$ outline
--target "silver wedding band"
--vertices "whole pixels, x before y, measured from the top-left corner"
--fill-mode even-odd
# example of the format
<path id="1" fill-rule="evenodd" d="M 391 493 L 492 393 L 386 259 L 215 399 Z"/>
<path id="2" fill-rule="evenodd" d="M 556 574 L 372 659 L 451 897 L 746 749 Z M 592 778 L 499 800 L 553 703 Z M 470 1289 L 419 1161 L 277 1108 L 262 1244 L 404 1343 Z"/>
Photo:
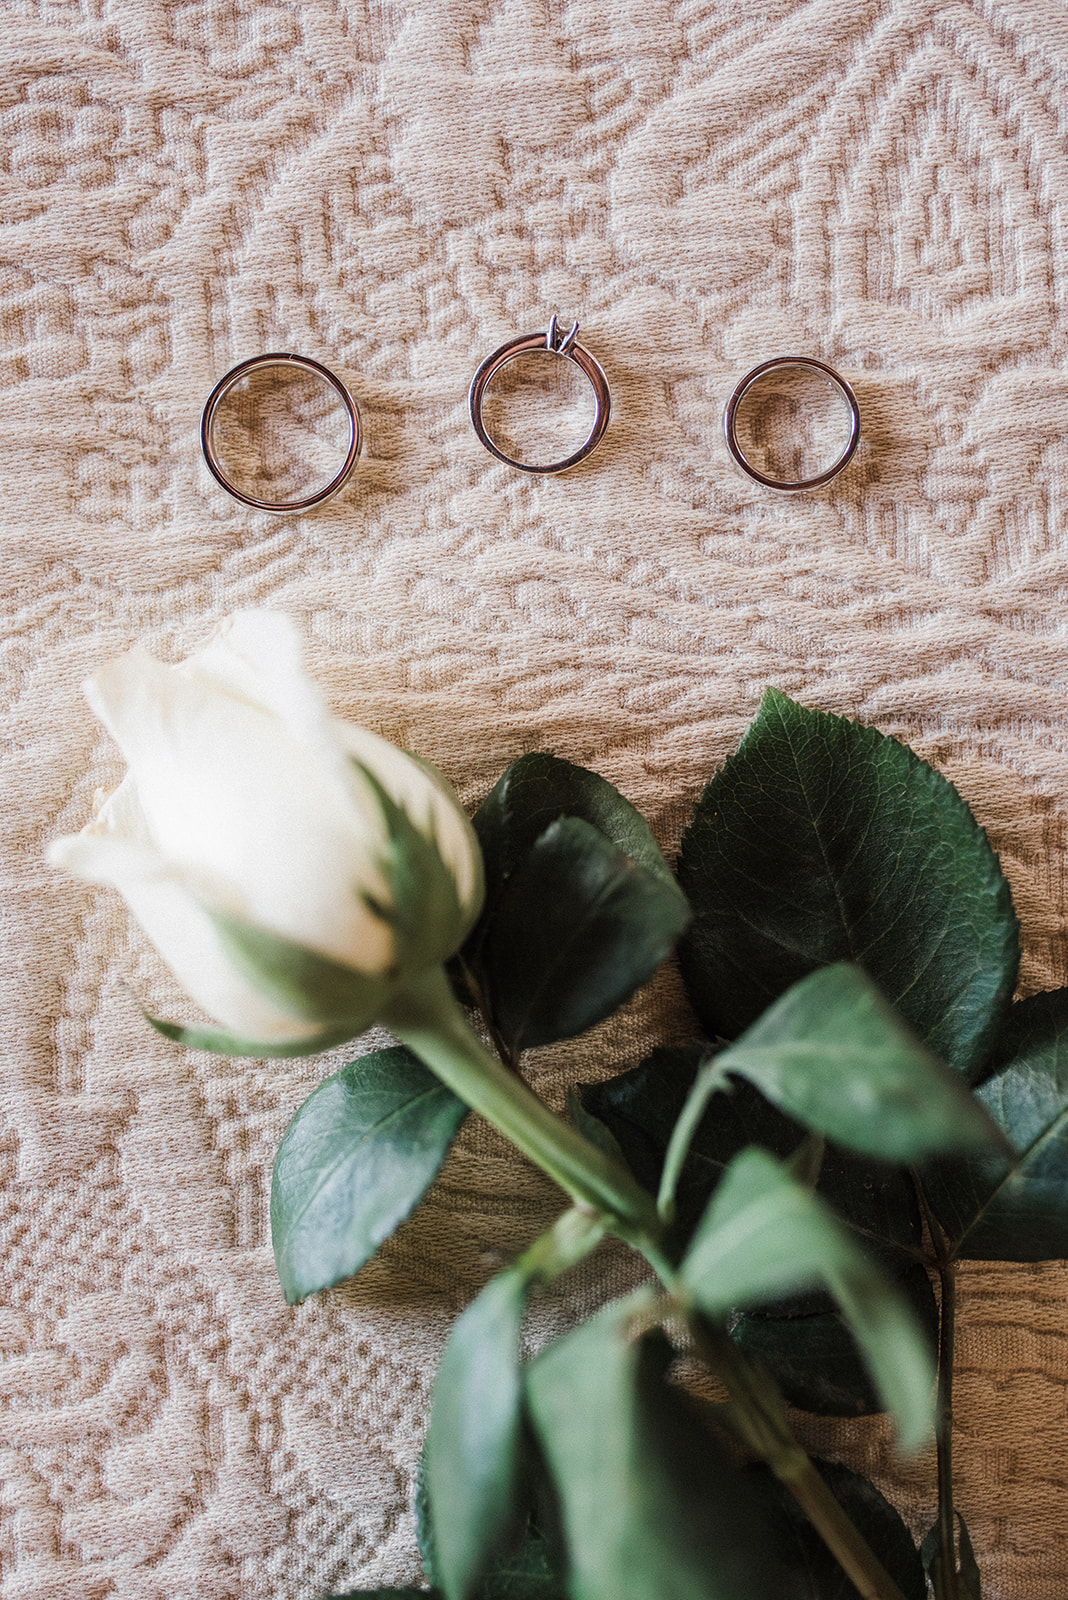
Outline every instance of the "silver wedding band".
<path id="1" fill-rule="evenodd" d="M 611 402 L 607 378 L 601 366 L 587 350 L 577 343 L 578 323 L 574 322 L 567 333 L 561 337 L 557 331 L 557 317 L 553 315 L 546 332 L 517 337 L 507 342 L 485 359 L 474 374 L 469 391 L 469 408 L 472 425 L 480 441 L 490 453 L 503 462 L 524 472 L 540 474 L 555 474 L 573 467 L 590 455 L 600 442 L 608 426 Z M 546 351 L 574 362 L 592 386 L 595 398 L 595 416 L 590 432 L 582 445 L 565 459 L 548 464 L 531 464 L 508 456 L 491 437 L 485 425 L 482 410 L 487 390 L 494 377 L 507 364 L 528 352 Z"/>
<path id="2" fill-rule="evenodd" d="M 326 367 L 310 358 L 290 353 L 272 352 L 247 359 L 233 368 L 214 387 L 204 407 L 201 423 L 201 444 L 206 463 L 217 481 L 229 495 L 244 505 L 254 509 L 278 513 L 302 512 L 330 500 L 342 489 L 353 471 L 361 449 L 361 427 L 358 409 L 349 391 L 338 377 Z M 348 441 L 344 459 L 338 471 L 325 487 L 312 494 L 290 501 L 269 501 L 247 494 L 229 480 L 220 465 L 213 448 L 213 429 L 219 406 L 234 385 L 255 370 L 269 366 L 296 367 L 316 375 L 337 393 L 345 409 L 348 425 Z"/>
<path id="3" fill-rule="evenodd" d="M 724 411 L 723 425 L 726 444 L 737 465 L 753 480 L 765 487 L 782 492 L 795 492 L 815 489 L 830 482 L 842 472 L 854 455 L 860 438 L 860 413 L 857 399 L 849 383 L 830 367 L 816 359 L 802 356 L 780 356 L 761 363 L 746 374 L 733 392 Z M 799 369 L 812 371 L 824 378 L 843 401 L 849 413 L 849 434 L 843 449 L 835 461 L 824 470 L 808 478 L 795 480 L 773 478 L 757 468 L 747 457 L 736 434 L 736 420 L 739 407 L 745 396 L 766 375 L 779 369 Z"/>

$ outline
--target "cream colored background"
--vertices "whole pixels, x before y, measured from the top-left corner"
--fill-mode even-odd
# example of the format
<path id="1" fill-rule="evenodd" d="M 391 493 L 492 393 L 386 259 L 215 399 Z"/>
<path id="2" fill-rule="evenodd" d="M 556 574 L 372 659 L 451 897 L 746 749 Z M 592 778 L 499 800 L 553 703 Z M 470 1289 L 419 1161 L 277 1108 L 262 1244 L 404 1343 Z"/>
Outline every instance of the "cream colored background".
<path id="1" fill-rule="evenodd" d="M 136 996 L 174 1015 L 183 1003 L 113 897 L 62 879 L 41 864 L 46 839 L 79 826 L 120 766 L 78 693 L 89 669 L 135 640 L 174 659 L 235 607 L 265 603 L 297 614 L 333 705 L 439 762 L 474 805 L 511 756 L 538 746 L 598 767 L 646 812 L 670 850 L 700 785 L 732 748 L 767 684 L 906 738 L 959 784 L 1002 854 L 1024 927 L 1026 991 L 1066 982 L 1068 363 L 1064 306 L 1068 12 L 1061 0 L 422 0 L 191 0 L 6 0 L 0 102 L 0 570 L 4 591 L 3 1037 L 0 1580 L 1 1600 L 310 1600 L 328 1590 L 417 1578 L 409 1497 L 432 1366 L 449 1321 L 494 1262 L 552 1215 L 555 1196 L 486 1132 L 469 1129 L 424 1209 L 356 1283 L 291 1312 L 273 1280 L 266 1206 L 274 1144 L 305 1092 L 344 1055 L 293 1064 L 225 1062 L 171 1048 L 140 1024 Z M 968 1271 L 963 1291 L 958 1432 L 960 1501 L 984 1561 L 990 1599 L 1061 1600 L 1068 1590 L 1068 1272 L 1054 1265 Z M 276 519 L 243 511 L 213 485 L 198 454 L 198 413 L 213 382 L 239 359 L 275 347 L 321 358 L 349 379 L 364 412 L 369 447 L 352 488 L 319 515 Z M 483 354 L 560 310 L 607 367 L 616 409 L 601 451 L 566 479 L 532 480 L 493 462 L 468 428 L 465 388 Z M 855 382 L 865 417 L 863 457 L 829 492 L 780 500 L 732 473 L 716 431 L 724 399 L 748 364 L 790 349 L 828 358 Z M 652 1038 L 686 1039 L 691 1028 L 671 973 L 595 1036 L 530 1058 L 532 1078 L 559 1103 L 566 1084 L 635 1063 Z M 828 1453 L 869 1467 L 920 1527 L 932 1516 L 932 1461 L 894 1462 L 881 1424 L 808 1424 L 802 1431 Z M 620 1278 L 611 1259 L 579 1284 L 580 1305 Z M 536 1338 L 568 1314 L 557 1299 L 542 1308 Z"/>

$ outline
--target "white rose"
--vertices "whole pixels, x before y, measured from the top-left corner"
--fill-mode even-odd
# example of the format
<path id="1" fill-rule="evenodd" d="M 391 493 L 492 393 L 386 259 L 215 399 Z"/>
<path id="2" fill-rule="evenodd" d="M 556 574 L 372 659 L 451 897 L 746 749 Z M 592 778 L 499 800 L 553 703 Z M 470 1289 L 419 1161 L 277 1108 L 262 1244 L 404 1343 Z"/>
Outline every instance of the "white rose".
<path id="1" fill-rule="evenodd" d="M 484 888 L 477 839 L 452 790 L 436 771 L 366 730 L 334 718 L 301 668 L 299 640 L 291 620 L 278 613 L 251 610 L 228 619 L 203 649 L 178 666 L 167 666 L 138 648 L 105 667 L 85 687 L 90 704 L 122 749 L 130 770 L 117 791 L 98 801 L 95 819 L 80 833 L 54 842 L 49 859 L 84 878 L 117 887 L 183 988 L 229 1033 L 258 1045 L 311 1047 L 327 1033 L 361 1032 L 411 976 L 441 963 L 457 949 L 479 913 Z"/>

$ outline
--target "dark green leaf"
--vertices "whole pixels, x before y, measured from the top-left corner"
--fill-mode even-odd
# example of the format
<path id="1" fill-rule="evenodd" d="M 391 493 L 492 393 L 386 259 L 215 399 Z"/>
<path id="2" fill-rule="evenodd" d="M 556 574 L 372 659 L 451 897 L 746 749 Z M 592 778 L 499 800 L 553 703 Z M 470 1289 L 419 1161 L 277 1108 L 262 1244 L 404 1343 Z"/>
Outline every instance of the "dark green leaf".
<path id="1" fill-rule="evenodd" d="M 533 1520 L 528 1525 L 520 1542 L 496 1558 L 478 1588 L 478 1600 L 567 1600 L 565 1587 L 552 1557 L 549 1543 Z M 426 1485 L 426 1451 L 424 1447 L 418 1467 L 415 1503 L 417 1541 L 425 1575 L 431 1586 L 431 1596 L 441 1595 L 437 1543 Z M 525 1440 L 529 1449 L 530 1441 L 528 1433 Z"/>
<path id="2" fill-rule="evenodd" d="M 862 965 L 933 1053 L 969 1076 L 979 1072 L 1014 983 L 1019 958 L 1016 920 L 996 856 L 962 799 L 946 780 L 897 741 L 843 718 L 805 709 L 769 689 L 736 755 L 708 785 L 697 805 L 681 847 L 680 877 L 696 918 L 680 949 L 683 974 L 696 1011 L 711 1036 L 736 1037 L 793 983 L 818 967 L 844 960 Z"/>
<path id="3" fill-rule="evenodd" d="M 882 1410 L 882 1402 L 843 1315 L 835 1310 L 806 1312 L 801 1301 L 801 1314 L 768 1315 L 760 1311 L 742 1313 L 731 1324 L 732 1337 L 750 1354 L 757 1357 L 770 1370 L 786 1399 L 796 1407 L 821 1415 L 846 1416 L 870 1415 Z M 917 1264 L 895 1282 L 911 1305 L 918 1323 L 923 1327 L 932 1355 L 937 1345 L 938 1307 L 926 1270 Z"/>
<path id="4" fill-rule="evenodd" d="M 492 1279 L 454 1324 L 435 1378 L 424 1460 L 434 1535 L 436 1575 L 450 1600 L 467 1600 L 514 1525 L 521 1459 L 521 1394 L 519 1343 L 526 1288 L 525 1276 L 513 1268 Z"/>
<path id="5" fill-rule="evenodd" d="M 679 889 L 625 856 L 587 821 L 566 817 L 551 824 L 519 861 L 499 896 L 481 955 L 481 982 L 498 1029 L 508 1048 L 515 1052 L 580 1033 L 609 1015 L 649 978 L 671 950 L 689 915 Z"/>
<path id="6" fill-rule="evenodd" d="M 578 817 L 594 827 L 632 860 L 674 887 L 674 880 L 653 835 L 639 812 L 604 777 L 547 753 L 531 753 L 518 758 L 506 770 L 472 820 L 482 846 L 490 895 L 505 881 L 538 838 L 555 821 L 563 817 Z"/>
<path id="7" fill-rule="evenodd" d="M 896 1582 L 905 1600 L 927 1600 L 923 1562 L 909 1531 L 899 1514 L 872 1484 L 843 1466 L 816 1460 L 813 1464 L 892 1579 Z M 764 1487 L 770 1506 L 779 1519 L 778 1545 L 793 1571 L 803 1576 L 803 1591 L 809 1600 L 858 1600 L 858 1592 L 794 1499 L 763 1465 L 746 1468 Z"/>
<path id="8" fill-rule="evenodd" d="M 585 1086 L 579 1091 L 587 1110 L 606 1124 L 619 1143 L 638 1181 L 654 1194 L 658 1188 L 665 1149 L 707 1046 L 655 1050 L 639 1067 L 596 1086 Z M 691 1144 L 676 1198 L 676 1223 L 673 1235 L 680 1245 L 690 1237 L 728 1163 L 746 1146 L 757 1143 L 782 1158 L 790 1157 L 805 1137 L 803 1128 L 770 1105 L 751 1085 L 735 1079 L 731 1093 L 714 1096 Z M 910 1264 L 922 1241 L 922 1222 L 912 1180 L 904 1170 L 866 1161 L 827 1144 L 817 1190 L 856 1231 L 868 1250 L 897 1274 Z M 806 1295 L 803 1309 L 812 1312 L 830 1307 L 829 1299 L 823 1291 Z"/>
<path id="9" fill-rule="evenodd" d="M 975 1093 L 1017 1152 L 1012 1159 L 997 1153 L 928 1165 L 923 1178 L 926 1194 L 956 1253 L 968 1259 L 1031 1261 L 1068 1258 L 1068 989 L 1037 994 L 1013 1007 L 997 1046 L 994 1069 Z"/>
<path id="10" fill-rule="evenodd" d="M 461 952 L 468 979 L 512 1051 L 584 1031 L 612 1011 L 655 971 L 689 919 L 688 907 L 648 827 L 636 809 L 600 776 L 545 753 L 520 757 L 506 771 L 473 819 L 485 859 L 487 894 L 482 917 Z"/>
<path id="11" fill-rule="evenodd" d="M 553 1569 L 546 1540 L 530 1532 L 523 1543 L 512 1553 L 499 1558 L 479 1589 L 478 1600 L 566 1600 L 566 1590 L 561 1578 Z"/>
<path id="12" fill-rule="evenodd" d="M 672 1131 L 664 1159 L 658 1195 L 658 1211 L 667 1222 L 676 1216 L 676 1201 L 686 1161 L 710 1102 L 716 1094 L 730 1092 L 732 1084 L 722 1067 L 716 1051 L 711 1048 L 700 1061 L 691 1087 Z M 820 1148 L 818 1154 L 822 1154 L 821 1141 L 814 1141 Z"/>
<path id="13" fill-rule="evenodd" d="M 569 1592 L 573 1600 L 794 1600 L 789 1576 L 780 1566 L 754 1496 L 676 1387 L 663 1382 L 663 1362 L 658 1343 L 637 1336 L 632 1321 L 648 1314 L 651 1298 L 641 1292 L 614 1304 L 548 1348 L 529 1366 L 526 1387 L 530 1416 L 557 1493 L 569 1568 Z"/>
<path id="14" fill-rule="evenodd" d="M 779 1109 L 844 1146 L 887 1162 L 916 1163 L 935 1151 L 968 1151 L 999 1146 L 1002 1136 L 963 1082 L 924 1048 L 860 967 L 842 963 L 818 970 L 796 983 L 715 1060 L 718 1068 L 747 1079 Z"/>
<path id="15" fill-rule="evenodd" d="M 437 1172 L 465 1114 L 467 1108 L 404 1048 L 396 1047 L 360 1057 L 320 1084 L 293 1117 L 276 1154 L 271 1201 L 271 1222 L 277 1272 L 290 1304 L 355 1273 L 414 1208 Z"/>
<path id="16" fill-rule="evenodd" d="M 664 1157 L 670 1137 L 707 1049 L 700 1045 L 656 1048 L 639 1066 L 600 1083 L 579 1085 L 575 1093 L 588 1114 L 604 1125 L 622 1151 L 628 1165 L 642 1186 L 655 1195 L 659 1187 Z M 700 1174 L 698 1201 L 688 1217 L 689 1224 L 695 1223 L 721 1173 L 724 1162 L 718 1162 L 713 1172 Z M 695 1162 L 691 1146 L 690 1166 Z M 750 1141 L 742 1136 L 739 1146 Z"/>
<path id="17" fill-rule="evenodd" d="M 266 930 L 216 912 L 210 917 L 227 953 L 254 984 L 286 1012 L 327 1028 L 347 1028 L 344 1037 L 353 1037 L 371 1025 L 392 985 L 388 975 L 362 972 Z"/>
<path id="18" fill-rule="evenodd" d="M 619 1143 L 603 1121 L 588 1112 L 574 1086 L 570 1086 L 567 1095 L 568 1114 L 575 1128 L 604 1153 L 624 1167 L 628 1165 Z"/>
<path id="19" fill-rule="evenodd" d="M 931 1428 L 934 1364 L 924 1336 L 901 1292 L 861 1249 L 851 1234 L 817 1195 L 796 1181 L 766 1152 L 752 1147 L 735 1158 L 714 1195 L 679 1270 L 701 1308 L 712 1316 L 749 1307 L 817 1282 L 825 1286 L 837 1302 L 865 1358 L 885 1408 L 895 1413 L 904 1448 L 916 1448 L 927 1439 Z"/>

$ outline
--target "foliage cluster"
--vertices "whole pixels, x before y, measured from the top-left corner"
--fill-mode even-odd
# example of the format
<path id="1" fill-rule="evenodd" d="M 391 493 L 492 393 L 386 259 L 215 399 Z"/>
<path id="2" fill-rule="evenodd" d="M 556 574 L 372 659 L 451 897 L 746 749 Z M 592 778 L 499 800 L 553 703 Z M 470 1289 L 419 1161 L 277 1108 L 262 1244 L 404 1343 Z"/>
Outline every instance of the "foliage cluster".
<path id="1" fill-rule="evenodd" d="M 450 1600 L 831 1600 L 858 1595 L 880 1600 L 979 1600 L 980 1582 L 967 1532 L 952 1506 L 951 1400 L 955 1263 L 963 1259 L 1031 1261 L 1068 1255 L 1068 990 L 1011 1003 L 1020 953 L 1009 889 L 985 835 L 952 785 L 898 741 L 768 692 L 739 749 L 702 793 L 682 842 L 676 880 L 639 813 L 601 777 L 548 755 L 527 755 L 508 768 L 475 817 L 489 887 L 484 911 L 455 964 L 454 982 L 506 1065 L 518 1073 L 524 1051 L 588 1030 L 625 1002 L 678 944 L 682 976 L 702 1037 L 574 1093 L 570 1109 L 577 1133 L 649 1191 L 647 1224 L 576 1203 L 482 1290 L 453 1327 L 436 1380 L 418 1504 L 427 1579 Z M 322 1084 L 294 1117 L 278 1153 L 271 1206 L 276 1262 L 291 1302 L 353 1275 L 419 1202 L 457 1133 L 467 1107 L 404 1046 L 361 1056 Z M 788 1428 L 786 1404 L 840 1417 L 892 1411 L 903 1449 L 939 1436 L 937 1511 L 922 1549 L 872 1484 L 804 1457 Z M 622 1236 L 648 1260 L 654 1279 L 523 1361 L 523 1321 L 529 1298 L 596 1248 L 608 1232 Z M 680 1359 L 698 1357 L 726 1386 L 723 1406 L 699 1405 L 677 1380 Z"/>

